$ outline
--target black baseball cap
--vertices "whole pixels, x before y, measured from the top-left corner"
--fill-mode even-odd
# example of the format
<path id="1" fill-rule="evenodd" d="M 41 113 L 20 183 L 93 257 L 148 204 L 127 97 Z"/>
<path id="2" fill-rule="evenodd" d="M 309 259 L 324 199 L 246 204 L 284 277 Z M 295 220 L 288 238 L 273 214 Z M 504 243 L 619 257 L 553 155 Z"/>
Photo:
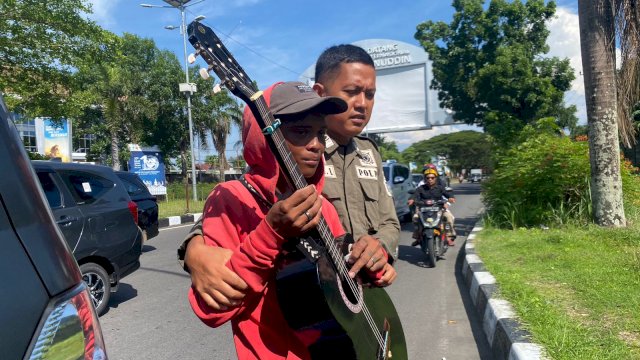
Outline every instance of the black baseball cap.
<path id="1" fill-rule="evenodd" d="M 347 103 L 339 97 L 321 97 L 308 85 L 302 82 L 285 82 L 275 86 L 272 91 L 270 101 L 270 109 L 274 116 L 299 114 L 309 112 L 317 112 L 323 114 L 336 114 L 341 113 L 347 110 Z"/>

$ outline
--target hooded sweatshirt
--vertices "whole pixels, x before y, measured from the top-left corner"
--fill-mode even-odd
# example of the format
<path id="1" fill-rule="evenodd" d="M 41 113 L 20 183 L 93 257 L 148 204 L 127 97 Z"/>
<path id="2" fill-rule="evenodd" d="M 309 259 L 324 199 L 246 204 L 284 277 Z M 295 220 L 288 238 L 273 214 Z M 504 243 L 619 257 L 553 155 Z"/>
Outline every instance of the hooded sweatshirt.
<path id="1" fill-rule="evenodd" d="M 217 185 L 208 198 L 203 213 L 203 234 L 206 245 L 222 247 L 232 250 L 233 254 L 226 265 L 247 283 L 249 290 L 241 304 L 223 311 L 216 310 L 208 306 L 193 286 L 189 292 L 190 305 L 197 316 L 208 326 L 217 327 L 230 320 L 238 359 L 310 359 L 303 335 L 294 332 L 288 325 L 280 309 L 276 295 L 275 276 L 279 264 L 281 248 L 285 239 L 275 232 L 265 220 L 268 208 L 254 197 L 240 181 L 230 181 Z M 276 190 L 280 168 L 265 139 L 257 122 L 249 109 L 245 108 L 243 119 L 244 158 L 251 169 L 244 177 L 265 199 L 272 203 L 278 201 Z M 323 198 L 322 213 L 333 235 L 337 237 L 344 235 L 336 210 L 327 200 Z M 319 194 L 324 184 L 324 162 L 320 163 L 315 175 L 308 182 L 315 185 Z M 268 105 L 274 84 L 264 91 L 264 96 Z"/>

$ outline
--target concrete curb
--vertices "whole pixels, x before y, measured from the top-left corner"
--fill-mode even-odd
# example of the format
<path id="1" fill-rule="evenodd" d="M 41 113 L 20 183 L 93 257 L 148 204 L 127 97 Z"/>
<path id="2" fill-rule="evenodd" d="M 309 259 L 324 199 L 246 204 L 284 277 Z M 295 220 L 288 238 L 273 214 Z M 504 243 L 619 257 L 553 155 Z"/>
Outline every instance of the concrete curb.
<path id="1" fill-rule="evenodd" d="M 202 215 L 202 213 L 195 213 L 193 214 L 188 214 L 180 216 L 174 216 L 163 218 L 158 219 L 158 228 L 165 228 L 174 226 L 184 224 L 194 223 L 198 221 Z"/>
<path id="2" fill-rule="evenodd" d="M 463 278 L 468 289 L 473 303 L 479 315 L 482 319 L 482 325 L 485 335 L 492 350 L 494 359 L 517 360 L 538 360 L 547 359 L 544 354 L 544 350 L 541 346 L 530 341 L 530 335 L 520 324 L 510 303 L 496 297 L 498 286 L 494 277 L 486 269 L 483 262 L 475 252 L 474 240 L 478 232 L 482 230 L 482 223 L 480 220 L 469 234 L 465 243 L 464 253 L 465 257 L 462 269 Z"/>

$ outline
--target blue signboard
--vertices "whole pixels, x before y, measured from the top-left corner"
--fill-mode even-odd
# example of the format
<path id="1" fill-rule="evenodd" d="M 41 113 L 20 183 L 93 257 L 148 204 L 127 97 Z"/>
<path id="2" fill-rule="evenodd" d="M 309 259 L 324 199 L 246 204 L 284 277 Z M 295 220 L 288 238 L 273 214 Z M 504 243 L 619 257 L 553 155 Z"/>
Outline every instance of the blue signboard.
<path id="1" fill-rule="evenodd" d="M 145 184 L 152 195 L 166 195 L 167 191 L 165 175 L 165 170 L 161 152 L 156 151 L 136 150 L 130 152 L 129 171 L 137 174 Z"/>

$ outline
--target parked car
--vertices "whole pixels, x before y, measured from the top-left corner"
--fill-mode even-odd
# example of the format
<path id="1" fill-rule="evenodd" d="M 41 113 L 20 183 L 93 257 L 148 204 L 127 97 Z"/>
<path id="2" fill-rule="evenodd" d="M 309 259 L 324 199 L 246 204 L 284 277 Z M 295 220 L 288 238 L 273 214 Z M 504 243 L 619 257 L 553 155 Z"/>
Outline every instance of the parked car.
<path id="1" fill-rule="evenodd" d="M 411 176 L 411 182 L 415 189 L 416 188 L 417 188 L 419 184 L 423 179 L 424 176 L 421 174 L 412 173 Z"/>
<path id="2" fill-rule="evenodd" d="M 31 161 L 54 216 L 55 220 L 66 239 L 80 267 L 84 280 L 89 287 L 91 296 L 98 313 L 102 314 L 106 311 L 111 292 L 117 292 L 119 280 L 139 268 L 140 264 L 139 260 L 142 250 L 142 233 L 137 225 L 138 212 L 136 203 L 131 200 L 122 183 L 110 167 L 86 164 L 64 163 L 56 161 Z"/>
<path id="3" fill-rule="evenodd" d="M 138 225 L 141 229 L 143 234 L 143 241 L 153 238 L 159 234 L 158 213 L 158 206 L 156 197 L 151 194 L 146 186 L 137 174 L 123 171 L 116 171 L 116 175 L 120 178 L 125 188 L 131 199 L 137 204 L 138 210 Z"/>
<path id="4" fill-rule="evenodd" d="M 69 247 L 54 222 L 53 217 L 15 127 L 0 95 L 0 166 L 6 171 L 0 178 L 0 237 L 2 244 L 0 255 L 0 307 L 0 355 L 4 359 L 107 359 L 101 328 L 86 285 Z"/>
<path id="5" fill-rule="evenodd" d="M 383 162 L 383 171 L 387 185 L 393 196 L 395 208 L 399 219 L 407 221 L 411 216 L 409 207 L 407 203 L 410 197 L 409 190 L 416 188 L 411 184 L 410 171 L 408 166 L 391 161 Z"/>

